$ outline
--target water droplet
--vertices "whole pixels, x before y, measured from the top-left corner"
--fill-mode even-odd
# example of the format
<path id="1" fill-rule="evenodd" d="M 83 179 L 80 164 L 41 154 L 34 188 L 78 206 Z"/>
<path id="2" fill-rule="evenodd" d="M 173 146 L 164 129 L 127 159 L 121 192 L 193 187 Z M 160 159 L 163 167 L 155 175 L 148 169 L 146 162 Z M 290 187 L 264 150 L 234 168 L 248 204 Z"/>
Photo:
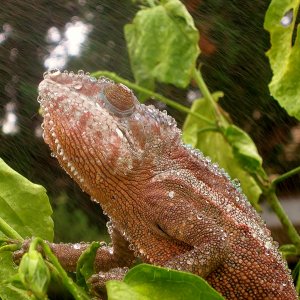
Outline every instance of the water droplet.
<path id="1" fill-rule="evenodd" d="M 265 247 L 268 249 L 270 249 L 272 245 L 273 244 L 269 241 L 268 240 L 265 244 Z"/>
<path id="2" fill-rule="evenodd" d="M 79 90 L 81 89 L 83 85 L 82 84 L 81 82 L 77 82 L 73 85 L 74 89 Z"/>
<path id="3" fill-rule="evenodd" d="M 50 70 L 49 73 L 51 76 L 51 77 L 56 76 L 57 76 L 61 73 L 59 69 L 52 69 L 54 70 Z"/>
<path id="4" fill-rule="evenodd" d="M 231 204 L 228 204 L 224 207 L 226 207 L 226 211 L 229 212 L 231 212 L 233 210 L 233 206 Z"/>
<path id="5" fill-rule="evenodd" d="M 82 70 L 78 70 L 77 74 L 79 75 L 77 76 L 84 76 L 84 71 Z"/>
<path id="6" fill-rule="evenodd" d="M 168 194 L 168 197 L 172 199 L 174 198 L 175 192 L 174 191 L 170 191 Z"/>
<path id="7" fill-rule="evenodd" d="M 293 19 L 293 9 L 290 9 L 289 11 L 285 13 L 285 14 L 282 18 L 280 22 L 282 26 L 287 27 L 292 23 Z"/>
<path id="8" fill-rule="evenodd" d="M 104 247 L 107 246 L 106 242 L 102 241 L 98 244 L 100 244 L 100 247 Z"/>
<path id="9" fill-rule="evenodd" d="M 239 189 L 240 187 L 240 181 L 236 178 L 232 180 L 232 184 L 233 184 L 235 188 Z"/>
<path id="10" fill-rule="evenodd" d="M 81 244 L 79 243 L 77 243 L 73 245 L 73 248 L 77 250 L 81 248 Z"/>
<path id="11" fill-rule="evenodd" d="M 46 79 L 48 77 L 49 73 L 48 71 L 47 71 L 43 73 L 43 78 Z"/>

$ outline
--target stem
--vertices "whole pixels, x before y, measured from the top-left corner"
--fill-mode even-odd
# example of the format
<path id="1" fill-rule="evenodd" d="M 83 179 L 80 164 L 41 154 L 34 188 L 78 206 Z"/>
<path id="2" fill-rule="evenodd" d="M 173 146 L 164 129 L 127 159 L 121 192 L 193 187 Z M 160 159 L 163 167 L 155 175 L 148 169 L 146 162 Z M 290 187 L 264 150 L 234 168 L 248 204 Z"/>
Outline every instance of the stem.
<path id="1" fill-rule="evenodd" d="M 298 233 L 290 220 L 288 216 L 285 212 L 281 204 L 276 195 L 274 190 L 270 190 L 269 194 L 267 195 L 267 199 L 270 205 L 278 217 L 292 242 L 297 248 L 300 247 L 300 238 Z"/>
<path id="2" fill-rule="evenodd" d="M 98 77 L 103 76 L 107 77 L 117 82 L 118 82 L 122 83 L 130 88 L 139 92 L 144 93 L 178 110 L 186 113 L 198 118 L 203 121 L 212 126 L 215 126 L 215 123 L 198 113 L 196 113 L 192 111 L 187 107 L 176 102 L 170 99 L 152 91 L 142 87 L 123 78 L 119 76 L 112 72 L 106 71 L 97 71 L 92 74 L 92 76 Z"/>
<path id="3" fill-rule="evenodd" d="M 7 243 L 13 240 L 7 237 L 1 237 L 0 239 L 0 243 Z"/>
<path id="4" fill-rule="evenodd" d="M 275 188 L 277 184 L 296 174 L 300 172 L 300 166 L 297 167 L 279 176 L 275 179 L 273 180 L 271 184 L 273 188 Z"/>
<path id="5" fill-rule="evenodd" d="M 199 88 L 205 99 L 207 99 L 211 104 L 214 109 L 216 119 L 220 122 L 221 120 L 221 114 L 216 103 L 213 98 L 204 80 L 200 71 L 195 68 L 194 67 L 193 73 L 193 77 L 197 84 Z"/>
<path id="6" fill-rule="evenodd" d="M 28 251 L 38 250 L 37 249 L 38 244 L 42 244 L 41 243 L 42 240 L 39 238 L 34 238 L 30 244 Z"/>
<path id="7" fill-rule="evenodd" d="M 8 237 L 12 239 L 19 240 L 19 241 L 23 241 L 23 239 L 21 235 L 16 231 L 6 222 L 0 216 L 0 231 L 1 231 Z"/>
<path id="8" fill-rule="evenodd" d="M 298 248 L 293 244 L 286 244 L 281 246 L 280 245 L 279 250 L 285 258 L 289 256 L 295 256 L 300 254 L 300 249 L 296 249 Z"/>
<path id="9" fill-rule="evenodd" d="M 154 7 L 155 5 L 154 0 L 147 0 L 147 2 L 149 6 L 150 7 Z"/>
<path id="10" fill-rule="evenodd" d="M 267 190 L 265 185 L 261 185 L 261 188 L 266 191 L 267 200 L 279 219 L 282 225 L 286 231 L 289 237 L 293 244 L 297 247 L 297 251 L 299 251 L 300 243 L 300 237 L 297 231 L 290 220 L 283 208 L 275 193 L 275 190 L 278 183 L 283 181 L 292 176 L 300 172 L 300 166 L 283 174 L 279 176 L 271 182 L 267 188 Z"/>
<path id="11" fill-rule="evenodd" d="M 205 127 L 198 130 L 197 129 L 197 134 L 203 133 L 211 131 L 218 132 L 222 133 L 218 127 L 214 126 L 208 126 L 210 127 Z"/>
<path id="12" fill-rule="evenodd" d="M 300 293 L 300 274 L 298 274 L 296 285 L 296 290 L 298 296 Z"/>
<path id="13" fill-rule="evenodd" d="M 13 252 L 19 250 L 21 248 L 20 244 L 9 244 L 11 245 L 7 245 L 0 247 L 0 253 L 3 252 L 8 251 Z"/>
<path id="14" fill-rule="evenodd" d="M 283 227 L 286 231 L 290 240 L 297 248 L 297 253 L 299 253 L 300 249 L 300 238 L 298 233 L 281 204 L 275 192 L 275 186 L 264 176 L 262 177 L 255 173 L 251 175 L 254 177 L 254 178 L 256 182 L 263 192 L 268 202 L 280 221 Z"/>
<path id="15" fill-rule="evenodd" d="M 300 293 L 300 259 L 297 264 L 293 270 L 292 273 L 293 278 L 295 282 L 295 286 L 297 294 L 298 296 Z"/>
<path id="16" fill-rule="evenodd" d="M 31 247 L 35 248 L 39 243 L 42 247 L 44 252 L 53 265 L 56 269 L 58 273 L 61 278 L 63 283 L 71 294 L 72 294 L 75 300 L 87 300 L 89 299 L 86 294 L 83 293 L 76 285 L 73 281 L 67 274 L 60 264 L 57 258 L 52 252 L 49 246 L 40 238 L 37 238 L 31 243 L 30 248 L 31 250 Z"/>

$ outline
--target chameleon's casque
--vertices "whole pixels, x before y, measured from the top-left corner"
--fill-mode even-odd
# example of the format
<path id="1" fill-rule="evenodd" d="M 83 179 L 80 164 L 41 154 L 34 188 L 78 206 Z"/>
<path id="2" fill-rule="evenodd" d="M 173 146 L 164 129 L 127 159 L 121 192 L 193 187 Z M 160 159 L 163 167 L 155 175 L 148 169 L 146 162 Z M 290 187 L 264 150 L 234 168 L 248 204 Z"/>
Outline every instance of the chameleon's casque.
<path id="1" fill-rule="evenodd" d="M 97 253 L 97 263 L 102 273 L 97 278 L 101 284 L 110 278 L 120 278 L 126 270 L 114 268 L 129 266 L 138 258 L 145 262 L 194 273 L 203 277 L 228 299 L 298 299 L 287 267 L 261 218 L 250 205 L 238 186 L 226 173 L 199 152 L 184 145 L 180 138 L 181 133 L 173 118 L 151 106 L 140 104 L 130 89 L 104 78 L 97 80 L 81 71 L 77 74 L 57 71 L 46 73 L 39 87 L 39 98 L 44 118 L 44 138 L 61 165 L 66 171 L 92 199 L 98 202 L 111 219 L 108 227 L 112 238 L 113 247 L 103 247 Z M 67 269 L 76 255 L 66 245 L 63 251 L 65 255 L 69 255 Z M 64 246 L 52 245 L 52 249 L 62 249 Z"/>

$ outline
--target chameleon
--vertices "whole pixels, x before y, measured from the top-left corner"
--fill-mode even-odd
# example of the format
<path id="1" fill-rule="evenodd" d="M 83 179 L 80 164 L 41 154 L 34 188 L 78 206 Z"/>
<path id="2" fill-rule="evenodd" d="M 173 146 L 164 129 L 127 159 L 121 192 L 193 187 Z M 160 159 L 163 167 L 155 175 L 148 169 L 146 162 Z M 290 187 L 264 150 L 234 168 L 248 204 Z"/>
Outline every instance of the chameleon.
<path id="1" fill-rule="evenodd" d="M 160 111 L 153 106 L 141 104 L 131 90 L 123 84 L 114 82 L 104 77 L 97 79 L 81 70 L 77 73 L 65 71 L 53 70 L 45 73 L 43 81 L 39 85 L 39 101 L 43 117 L 43 137 L 62 167 L 94 201 L 100 204 L 104 213 L 110 218 L 107 225 L 112 243 L 99 248 L 95 260 L 95 266 L 98 273 L 92 276 L 91 281 L 95 286 L 103 287 L 108 279 L 122 279 L 130 266 L 138 260 L 150 264 L 193 273 L 202 277 L 226 299 L 298 299 L 287 265 L 278 251 L 278 245 L 272 238 L 270 232 L 259 215 L 251 205 L 239 186 L 225 171 L 198 150 L 184 144 L 181 139 L 181 131 L 177 126 L 176 121 L 164 111 Z M 74 271 L 78 257 L 88 245 L 84 243 L 72 244 L 51 244 L 51 248 L 58 257 L 65 269 Z"/>

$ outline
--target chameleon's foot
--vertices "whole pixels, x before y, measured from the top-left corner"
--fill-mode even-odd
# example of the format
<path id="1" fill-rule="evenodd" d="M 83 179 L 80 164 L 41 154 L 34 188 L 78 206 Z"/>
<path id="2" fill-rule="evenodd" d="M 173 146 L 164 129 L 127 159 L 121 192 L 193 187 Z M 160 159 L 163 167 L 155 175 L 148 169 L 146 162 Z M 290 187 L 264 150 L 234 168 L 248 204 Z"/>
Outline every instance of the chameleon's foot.
<path id="1" fill-rule="evenodd" d="M 105 285 L 107 281 L 112 280 L 122 280 L 125 275 L 128 271 L 128 267 L 124 267 L 122 268 L 114 268 L 107 272 L 100 272 L 91 276 L 88 281 L 88 284 L 90 284 L 91 288 L 96 295 L 101 297 L 101 298 L 105 299 L 106 291 Z"/>
<path id="2" fill-rule="evenodd" d="M 29 247 L 31 242 L 32 242 L 32 239 L 25 239 L 22 244 L 20 249 L 16 251 L 13 252 L 13 259 L 16 264 L 19 264 L 23 256 L 26 252 L 28 252 Z"/>

